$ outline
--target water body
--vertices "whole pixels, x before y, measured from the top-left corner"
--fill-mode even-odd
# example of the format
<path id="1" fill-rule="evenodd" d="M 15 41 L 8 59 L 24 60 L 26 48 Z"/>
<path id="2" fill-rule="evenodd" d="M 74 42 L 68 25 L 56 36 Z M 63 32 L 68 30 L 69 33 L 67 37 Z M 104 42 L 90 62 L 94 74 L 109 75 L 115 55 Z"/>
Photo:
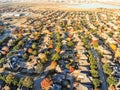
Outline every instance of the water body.
<path id="1" fill-rule="evenodd" d="M 120 6 L 112 5 L 107 4 L 95 3 L 85 3 L 87 4 L 83 4 L 77 5 L 79 4 L 68 6 L 68 8 L 87 8 L 85 9 L 94 8 L 102 8 L 115 9 L 120 9 Z"/>

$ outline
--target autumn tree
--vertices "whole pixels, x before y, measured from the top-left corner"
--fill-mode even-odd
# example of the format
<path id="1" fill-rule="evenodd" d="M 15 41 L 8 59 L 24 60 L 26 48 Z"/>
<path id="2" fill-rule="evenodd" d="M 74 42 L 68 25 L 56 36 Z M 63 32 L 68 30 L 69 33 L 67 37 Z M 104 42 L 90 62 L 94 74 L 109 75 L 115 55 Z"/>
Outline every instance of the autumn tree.
<path id="1" fill-rule="evenodd" d="M 60 59 L 60 55 L 58 53 L 54 53 L 56 54 L 53 54 L 52 59 L 53 60 L 55 61 Z"/>
<path id="2" fill-rule="evenodd" d="M 48 61 L 47 55 L 43 53 L 41 53 L 37 56 L 39 56 L 41 63 L 46 63 L 44 62 Z"/>
<path id="3" fill-rule="evenodd" d="M 33 79 L 31 77 L 27 76 L 26 76 L 23 81 L 23 86 L 24 86 L 28 88 L 32 88 L 33 86 Z"/>

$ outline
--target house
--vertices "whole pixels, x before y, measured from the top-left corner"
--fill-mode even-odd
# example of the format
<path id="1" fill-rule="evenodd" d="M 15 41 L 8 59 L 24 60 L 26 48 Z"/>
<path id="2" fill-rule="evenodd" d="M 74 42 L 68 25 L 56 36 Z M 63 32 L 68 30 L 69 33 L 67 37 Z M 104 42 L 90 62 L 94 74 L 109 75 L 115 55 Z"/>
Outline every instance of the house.
<path id="1" fill-rule="evenodd" d="M 110 38 L 107 38 L 106 42 L 108 42 L 110 44 L 117 44 L 117 43 L 114 39 L 109 37 Z"/>
<path id="2" fill-rule="evenodd" d="M 33 58 L 35 59 L 33 59 L 29 62 L 26 63 L 26 67 L 29 69 L 35 68 L 34 67 L 37 63 L 37 59 Z"/>
<path id="3" fill-rule="evenodd" d="M 108 50 L 103 50 L 103 53 L 107 55 L 111 55 L 112 53 Z"/>
<path id="4" fill-rule="evenodd" d="M 91 64 L 86 61 L 88 60 L 83 60 L 79 59 L 79 62 L 80 66 L 89 66 Z"/>
<path id="5" fill-rule="evenodd" d="M 76 90 L 90 90 L 88 88 L 80 83 L 78 84 L 74 84 L 74 87 L 76 87 Z"/>
<path id="6" fill-rule="evenodd" d="M 116 86 L 116 90 L 120 90 L 120 79 Z"/>
<path id="7" fill-rule="evenodd" d="M 113 56 L 111 55 L 103 55 L 104 58 L 111 60 Z"/>
<path id="8" fill-rule="evenodd" d="M 10 52 L 9 51 L 9 47 L 8 46 L 4 46 L 2 49 L 2 51 Z"/>
<path id="9" fill-rule="evenodd" d="M 87 60 L 89 58 L 84 54 L 80 54 L 80 59 L 83 60 Z"/>
<path id="10" fill-rule="evenodd" d="M 10 90 L 10 87 L 6 85 L 1 89 L 4 90 Z"/>

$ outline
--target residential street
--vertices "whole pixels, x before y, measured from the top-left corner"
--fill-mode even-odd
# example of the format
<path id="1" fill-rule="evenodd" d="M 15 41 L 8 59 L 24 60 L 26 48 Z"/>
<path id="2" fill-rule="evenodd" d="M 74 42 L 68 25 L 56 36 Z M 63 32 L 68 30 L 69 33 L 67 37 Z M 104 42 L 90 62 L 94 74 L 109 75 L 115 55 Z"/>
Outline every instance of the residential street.
<path id="1" fill-rule="evenodd" d="M 94 50 L 91 46 L 91 50 L 96 59 L 98 63 L 97 66 L 98 64 L 98 70 L 101 82 L 101 86 L 102 90 L 107 90 L 108 86 L 106 80 L 104 73 L 102 69 L 102 63 L 100 61 L 100 57 L 97 52 L 98 51 Z"/>

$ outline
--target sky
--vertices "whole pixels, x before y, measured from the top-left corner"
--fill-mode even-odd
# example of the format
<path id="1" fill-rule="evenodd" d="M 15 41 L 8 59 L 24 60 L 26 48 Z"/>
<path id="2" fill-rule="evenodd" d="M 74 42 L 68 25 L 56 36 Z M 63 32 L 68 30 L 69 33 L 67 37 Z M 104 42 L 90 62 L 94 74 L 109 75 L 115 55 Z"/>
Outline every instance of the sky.
<path id="1" fill-rule="evenodd" d="M 120 2 L 120 0 L 97 0 L 100 1 L 107 1 L 116 2 Z"/>
<path id="2" fill-rule="evenodd" d="M 0 1 L 4 1 L 2 2 L 7 1 L 47 1 L 45 0 L 0 0 Z M 97 1 L 104 2 L 104 1 L 107 2 L 105 1 L 112 2 L 120 2 L 120 0 L 99 0 Z M 55 1 L 62 1 L 60 0 L 52 0 Z M 80 0 L 82 1 L 84 0 Z M 89 1 L 91 0 L 87 0 Z M 65 0 L 65 1 L 66 1 L 67 0 Z M 69 1 L 70 1 L 71 0 L 69 0 Z"/>

